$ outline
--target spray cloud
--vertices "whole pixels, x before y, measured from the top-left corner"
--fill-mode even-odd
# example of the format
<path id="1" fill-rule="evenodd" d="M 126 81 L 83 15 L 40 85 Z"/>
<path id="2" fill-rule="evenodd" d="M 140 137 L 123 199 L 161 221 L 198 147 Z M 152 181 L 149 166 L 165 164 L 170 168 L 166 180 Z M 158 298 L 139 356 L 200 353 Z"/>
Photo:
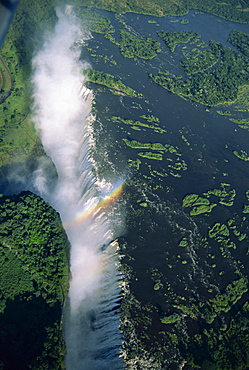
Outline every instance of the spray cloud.
<path id="1" fill-rule="evenodd" d="M 93 165 L 90 157 L 91 139 L 91 111 L 92 93 L 84 86 L 85 78 L 82 71 L 89 66 L 79 60 L 80 50 L 74 43 L 83 36 L 73 17 L 67 14 L 58 13 L 59 19 L 52 35 L 47 38 L 43 47 L 33 60 L 34 112 L 34 119 L 46 153 L 51 157 L 59 176 L 53 191 L 48 193 L 42 167 L 36 173 L 37 177 L 35 182 L 43 195 L 60 214 L 71 245 L 70 265 L 71 277 L 68 302 L 64 317 L 67 352 L 66 365 L 68 370 L 122 369 L 122 362 L 119 356 L 121 337 L 119 330 L 119 318 L 117 310 L 120 289 L 119 283 L 117 243 L 113 242 L 113 235 L 108 206 L 120 193 L 122 181 L 115 184 L 100 184 L 94 176 L 92 171 Z"/>

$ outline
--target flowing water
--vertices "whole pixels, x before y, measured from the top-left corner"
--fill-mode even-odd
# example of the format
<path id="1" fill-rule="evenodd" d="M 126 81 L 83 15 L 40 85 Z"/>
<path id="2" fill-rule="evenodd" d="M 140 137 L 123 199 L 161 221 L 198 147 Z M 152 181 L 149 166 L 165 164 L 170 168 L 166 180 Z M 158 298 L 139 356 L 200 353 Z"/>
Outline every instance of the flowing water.
<path id="1" fill-rule="evenodd" d="M 112 226 L 112 218 L 115 212 L 112 205 L 122 192 L 123 179 L 114 184 L 98 179 L 91 156 L 94 145 L 91 124 L 93 118 L 91 114 L 92 93 L 84 86 L 85 77 L 82 71 L 90 66 L 79 61 L 80 51 L 79 44 L 90 35 L 83 34 L 71 14 L 58 13 L 59 20 L 52 35 L 47 37 L 42 48 L 33 60 L 34 117 L 46 154 L 51 157 L 58 173 L 58 177 L 53 192 L 48 191 L 46 174 L 41 169 L 36 172 L 35 182 L 39 191 L 59 213 L 71 244 L 70 261 L 71 278 L 68 301 L 64 314 L 65 334 L 67 351 L 66 366 L 68 370 L 87 369 L 122 369 L 122 361 L 119 356 L 121 340 L 119 329 L 118 303 L 120 291 L 119 263 L 118 248 Z M 115 214 L 118 223 L 119 215 Z"/>

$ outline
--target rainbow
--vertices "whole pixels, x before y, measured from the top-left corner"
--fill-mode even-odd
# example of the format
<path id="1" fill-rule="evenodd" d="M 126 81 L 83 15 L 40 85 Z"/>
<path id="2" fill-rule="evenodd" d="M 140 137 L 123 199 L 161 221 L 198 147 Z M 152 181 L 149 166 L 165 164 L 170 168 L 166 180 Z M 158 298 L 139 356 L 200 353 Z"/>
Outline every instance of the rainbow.
<path id="1" fill-rule="evenodd" d="M 104 209 L 108 207 L 117 201 L 118 198 L 122 195 L 125 181 L 125 179 L 121 179 L 114 184 L 108 194 L 103 197 L 94 204 L 88 207 L 85 207 L 82 212 L 78 213 L 74 219 L 74 220 L 68 222 L 63 226 L 68 226 L 76 224 L 85 222 L 88 219 L 95 215 L 102 209 Z"/>

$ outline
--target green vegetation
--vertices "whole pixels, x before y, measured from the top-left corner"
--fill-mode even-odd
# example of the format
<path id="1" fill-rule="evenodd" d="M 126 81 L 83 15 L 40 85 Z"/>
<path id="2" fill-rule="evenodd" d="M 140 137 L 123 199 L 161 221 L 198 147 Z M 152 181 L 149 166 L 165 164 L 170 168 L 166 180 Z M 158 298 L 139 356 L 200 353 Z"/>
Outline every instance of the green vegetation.
<path id="1" fill-rule="evenodd" d="M 196 194 L 188 194 L 190 195 L 186 195 L 182 201 L 182 207 L 194 207 L 190 210 L 190 214 L 191 216 L 198 215 L 204 213 L 210 213 L 215 206 L 217 206 L 217 204 L 210 204 L 210 202 L 208 199 L 201 197 L 200 197 Z"/>
<path id="2" fill-rule="evenodd" d="M 173 154 L 172 158 L 166 158 L 169 163 L 167 165 L 169 174 L 175 177 L 181 177 L 178 171 L 184 171 L 187 169 L 187 165 L 185 161 L 178 157 L 181 157 L 176 148 L 169 144 L 164 145 L 160 143 L 145 143 L 139 142 L 135 140 L 122 139 L 128 147 L 135 149 L 144 149 L 158 151 L 161 153 L 145 152 L 141 152 L 137 154 L 141 157 L 151 159 L 158 160 L 162 160 L 164 152 L 169 152 L 167 153 Z M 161 173 L 155 170 L 151 171 L 150 167 L 150 172 L 152 176 L 156 176 L 165 177 L 167 173 Z"/>
<path id="3" fill-rule="evenodd" d="M 103 34 L 107 38 L 111 36 L 109 35 L 115 32 L 115 31 L 109 19 L 95 12 L 85 8 L 78 6 L 74 8 L 75 13 L 80 21 L 81 21 L 83 27 L 87 28 L 92 32 Z"/>
<path id="4" fill-rule="evenodd" d="M 193 44 L 195 42 L 201 37 L 198 34 L 192 31 L 180 32 L 159 31 L 158 31 L 157 34 L 161 37 L 172 52 L 174 52 L 177 45 L 182 43 L 186 43 L 190 42 L 191 39 Z"/>
<path id="5" fill-rule="evenodd" d="M 153 288 L 155 290 L 159 290 L 161 286 L 160 283 L 157 282 L 157 284 L 156 282 Z"/>
<path id="6" fill-rule="evenodd" d="M 248 112 L 249 110 L 249 85 L 243 85 L 238 87 L 238 93 L 236 103 L 236 108 L 240 111 L 244 111 Z"/>
<path id="7" fill-rule="evenodd" d="M 188 194 L 190 195 L 186 195 L 182 201 L 182 207 L 189 207 L 193 205 L 194 205 L 195 201 L 199 198 L 198 194 Z"/>
<path id="8" fill-rule="evenodd" d="M 123 30 L 120 30 L 121 39 L 120 44 L 120 51 L 123 56 L 129 58 L 133 58 L 137 57 L 145 59 L 150 59 L 154 58 L 157 54 L 161 52 L 160 46 L 159 42 L 154 40 L 151 38 L 147 38 L 143 40 L 139 39 L 128 32 Z"/>
<path id="9" fill-rule="evenodd" d="M 168 90 L 178 95 L 208 106 L 215 106 L 229 102 L 236 102 L 239 97 L 239 87 L 249 84 L 249 60 L 241 53 L 227 48 L 221 44 L 210 40 L 210 48 L 202 52 L 187 54 L 187 60 L 181 63 L 186 69 L 186 73 L 191 74 L 189 78 L 184 81 L 166 76 L 161 74 L 157 75 L 149 74 L 153 81 Z M 215 65 L 219 58 L 219 63 L 214 69 L 208 70 Z M 175 37 L 173 32 L 167 32 L 167 35 L 172 33 L 171 38 Z"/>
<path id="10" fill-rule="evenodd" d="M 0 207 L 1 211 L 0 220 L 0 231 L 2 247 L 2 253 L 7 253 L 16 256 L 18 268 L 20 272 L 20 265 L 25 275 L 30 274 L 31 281 L 35 281 L 35 294 L 37 297 L 41 296 L 48 304 L 53 305 L 58 299 L 63 302 L 67 289 L 68 280 L 67 263 L 66 264 L 68 243 L 57 214 L 47 203 L 37 196 L 29 192 L 25 192 L 18 196 L 11 198 L 3 196 L 0 199 Z M 4 293 L 3 299 L 9 298 L 13 299 L 17 295 L 21 293 L 18 290 L 24 291 L 21 284 L 17 285 L 12 290 L 8 289 L 8 280 L 3 280 L 1 286 Z M 3 284 L 7 284 L 6 291 Z M 10 273 L 10 270 L 4 273 Z"/>
<path id="11" fill-rule="evenodd" d="M 151 115 L 144 115 L 140 116 L 140 117 L 146 120 L 151 123 L 155 123 L 159 124 L 160 123 L 160 119 L 158 117 Z"/>
<path id="12" fill-rule="evenodd" d="M 236 150 L 234 150 L 233 153 L 236 157 L 246 162 L 249 161 L 249 155 L 246 151 L 242 150 L 239 151 L 239 152 Z"/>
<path id="13" fill-rule="evenodd" d="M 204 205 L 193 207 L 194 208 L 190 211 L 190 215 L 192 216 L 197 215 L 204 213 L 210 213 L 215 206 L 217 206 L 217 204 L 212 204 L 210 205 Z"/>
<path id="14" fill-rule="evenodd" d="M 249 34 L 247 34 L 237 30 L 233 30 L 230 34 L 228 40 L 231 44 L 235 46 L 244 54 L 248 57 L 249 57 Z"/>
<path id="15" fill-rule="evenodd" d="M 184 128 L 180 130 L 179 131 L 180 135 L 181 133 L 181 138 L 187 146 L 190 146 L 191 145 L 187 138 L 184 134 L 188 134 L 188 130 L 184 130 Z M 189 149 L 192 150 L 192 148 Z"/>
<path id="16" fill-rule="evenodd" d="M 142 163 L 140 159 L 133 160 L 129 159 L 128 161 L 128 165 L 131 167 L 133 167 L 137 169 L 138 171 L 140 167 L 141 162 Z"/>
<path id="17" fill-rule="evenodd" d="M 30 154 L 34 157 L 40 154 L 37 144 L 39 144 L 37 137 L 32 124 L 29 119 L 30 108 L 31 104 L 29 79 L 30 69 L 30 62 L 35 50 L 40 45 L 37 41 L 37 36 L 40 36 L 43 30 L 50 30 L 56 20 L 56 16 L 53 1 L 46 0 L 39 4 L 30 0 L 26 0 L 20 2 L 16 13 L 4 43 L 1 49 L 0 70 L 0 156 L 0 165 L 5 165 L 14 162 L 24 162 Z"/>
<path id="18" fill-rule="evenodd" d="M 29 192 L 24 192 L 17 196 L 7 197 L 3 195 L 0 199 L 0 227 L 1 243 L 0 247 L 1 271 L 0 317 L 1 329 L 4 334 L 1 338 L 0 357 L 4 368 L 39 368 L 47 364 L 54 369 L 62 369 L 65 352 L 65 346 L 62 333 L 61 322 L 62 308 L 65 302 L 68 286 L 68 264 L 67 257 L 69 244 L 57 213 L 44 200 Z"/>
<path id="19" fill-rule="evenodd" d="M 181 247 L 186 247 L 188 245 L 188 241 L 186 237 L 182 238 L 182 239 L 179 243 L 178 245 Z"/>
<path id="20" fill-rule="evenodd" d="M 249 130 L 249 120 L 247 119 L 234 119 L 230 118 L 229 120 L 237 124 L 238 124 L 238 126 L 239 128 Z"/>
<path id="21" fill-rule="evenodd" d="M 183 19 L 179 22 L 182 24 L 189 24 L 189 21 L 187 19 Z"/>
<path id="22" fill-rule="evenodd" d="M 186 60 L 181 62 L 181 64 L 183 67 L 187 75 L 192 75 L 200 72 L 204 72 L 209 69 L 213 67 L 219 60 L 220 56 L 220 52 L 219 48 L 217 44 L 213 42 L 210 42 L 210 49 L 202 50 L 198 50 L 194 52 L 186 53 L 185 52 L 185 56 Z"/>
<path id="23" fill-rule="evenodd" d="M 242 212 L 246 214 L 247 213 L 249 213 L 249 205 L 244 205 L 243 207 L 243 211 Z"/>
<path id="24" fill-rule="evenodd" d="M 233 205 L 236 194 L 235 189 L 230 189 L 230 184 L 220 183 L 221 189 L 213 189 L 208 191 L 203 194 L 205 197 L 200 196 L 197 194 L 189 194 L 184 197 L 182 201 L 182 208 L 191 207 L 193 208 L 190 211 L 190 215 L 198 215 L 204 213 L 210 213 L 215 206 L 218 204 L 216 203 L 211 204 L 210 199 L 211 196 L 215 196 L 219 198 L 218 203 L 222 205 L 229 206 Z"/>
<path id="25" fill-rule="evenodd" d="M 164 324 L 173 324 L 177 322 L 181 319 L 181 315 L 176 313 L 173 314 L 169 316 L 165 316 L 161 318 L 160 317 L 160 321 Z"/>
<path id="26" fill-rule="evenodd" d="M 6 64 L 1 56 L 0 57 L 0 104 L 9 96 L 13 87 L 13 83 L 11 74 Z"/>
<path id="27" fill-rule="evenodd" d="M 215 212 L 204 219 L 212 219 L 212 228 L 207 232 L 207 225 L 201 217 L 194 220 L 177 208 L 175 197 L 184 195 L 181 185 L 165 198 L 160 199 L 156 191 L 168 192 L 164 176 L 181 177 L 180 170 L 185 170 L 187 166 L 172 137 L 169 124 L 167 136 L 155 137 L 155 143 L 151 143 L 152 137 L 145 138 L 145 129 L 162 134 L 165 130 L 159 127 L 160 119 L 147 113 L 136 119 L 111 118 L 126 134 L 124 142 L 129 148 L 138 149 L 140 158 L 130 159 L 128 164 L 137 169 L 146 167 L 149 171 L 146 176 L 131 180 L 132 191 L 127 196 L 132 205 L 128 213 L 132 226 L 128 236 L 129 256 L 124 250 L 124 259 L 130 259 L 133 266 L 140 260 L 146 266 L 140 275 L 140 269 L 123 281 L 131 286 L 131 295 L 122 299 L 122 313 L 127 325 L 123 332 L 131 331 L 127 362 L 134 358 L 135 367 L 144 367 L 135 357 L 148 358 L 150 368 L 178 367 L 185 362 L 188 368 L 243 369 L 248 368 L 249 338 L 249 305 L 244 304 L 247 280 L 241 277 L 245 270 L 239 260 L 248 252 L 248 227 L 238 221 L 225 221 L 232 210 L 223 207 L 225 219 L 213 220 L 220 212 Z M 61 248 L 55 248 L 59 255 L 58 259 L 50 252 L 53 248 L 54 232 L 46 239 L 44 229 L 50 233 L 53 223 L 44 206 L 37 202 L 29 200 L 28 211 L 16 214 L 0 228 L 5 269 L 1 271 L 2 279 L 10 284 L 3 284 L 5 298 L 2 302 L 2 312 L 0 319 L 2 338 L 1 362 L 11 361 L 9 368 L 17 370 L 21 358 L 24 364 L 34 369 L 50 368 L 59 369 L 65 352 L 60 323 L 61 309 L 66 291 L 68 272 L 64 271 L 65 289 L 57 289 L 63 281 Z M 246 58 L 240 61 L 236 53 L 226 54 L 219 44 L 210 43 L 210 48 L 203 52 L 195 51 L 184 54 L 186 60 L 182 62 L 189 79 L 177 75 L 174 81 L 179 94 L 193 100 L 215 105 L 228 97 L 227 90 L 231 89 L 230 101 L 236 101 L 245 107 L 249 94 Z M 8 68 L 15 80 L 13 91 L 0 107 L 2 137 L 6 141 L 0 156 L 3 164 L 13 160 L 18 148 L 22 148 L 23 158 L 30 153 L 36 153 L 37 143 L 36 135 L 28 119 L 30 102 L 28 89 L 22 81 L 28 81 L 30 56 L 33 52 L 31 40 L 36 34 L 32 24 L 22 41 L 31 48 L 21 48 L 15 61 L 17 43 L 6 43 L 4 60 L 9 62 Z M 82 0 L 80 5 L 104 7 L 109 10 L 114 8 L 120 12 L 133 10 L 160 15 L 171 14 L 184 15 L 190 6 L 223 16 L 243 20 L 248 19 L 247 4 L 233 0 L 218 3 L 211 0 L 207 2 L 187 1 L 149 1 L 133 0 L 129 2 L 91 1 Z M 232 206 L 237 192 L 228 184 L 221 183 L 219 189 L 210 190 L 203 194 L 189 194 L 182 207 L 190 207 L 191 216 L 210 212 L 215 205 Z M 124 53 L 129 57 L 154 58 L 161 46 L 152 43 L 156 40 L 133 38 Z M 95 71 L 92 82 L 106 86 L 114 93 L 140 97 L 138 93 L 111 75 Z M 85 9 L 85 20 L 92 32 L 100 33 L 115 43 L 113 27 L 108 19 Z M 145 301 L 146 297 L 139 284 L 145 276 L 146 269 L 157 263 L 164 273 L 154 279 L 148 292 L 157 306 Z M 27 13 L 29 17 L 25 21 L 28 26 L 34 10 L 44 15 L 44 22 L 50 17 L 51 5 L 47 1 L 37 5 L 28 0 L 22 0 L 33 10 L 23 14 L 18 21 L 23 22 Z M 5 91 L 8 87 L 7 74 L 2 65 L 0 83 Z M 139 188 L 144 196 L 140 198 L 133 210 L 132 198 Z M 181 132 L 182 140 L 189 146 L 188 137 L 195 150 L 194 137 Z M 31 355 L 26 356 L 27 348 L 34 348 L 38 337 L 40 342 Z M 133 133 L 137 140 L 128 140 L 131 129 L 142 131 Z M 242 128 L 246 128 L 248 122 L 240 120 L 236 123 Z M 204 95 L 213 94 L 213 100 L 202 96 L 201 88 L 206 90 Z M 202 239 L 196 236 L 203 228 L 207 234 Z M 236 246 L 233 240 L 240 241 L 243 248 L 235 250 Z M 30 334 L 30 341 L 26 342 L 22 332 Z M 37 30 L 43 24 L 38 14 Z M 13 352 L 6 343 L 16 343 Z M 1 217 L 5 217 L 5 211 L 12 207 L 4 206 Z M 195 39 L 189 39 L 188 51 Z M 162 76 L 170 78 L 170 74 L 163 72 Z M 160 167 L 162 158 L 166 169 Z M 217 88 L 216 76 L 221 81 Z M 161 185 L 153 181 L 156 176 Z M 33 223 L 35 228 L 33 233 L 30 227 Z M 143 295 L 143 300 L 139 301 L 139 294 Z M 8 203 L 4 197 L 1 204 Z M 140 339 L 136 341 L 135 330 Z M 27 64 L 20 64 L 19 58 Z M 123 293 L 128 294 L 130 286 Z M 127 32 L 129 40 L 133 36 Z M 199 43 L 195 47 L 205 47 Z M 45 16 L 46 6 L 49 14 Z M 25 219 L 31 217 L 30 223 Z M 18 219 L 23 228 L 17 224 Z"/>
<path id="28" fill-rule="evenodd" d="M 140 0 L 133 0 L 128 3 L 122 1 L 118 2 L 114 2 L 110 0 L 81 0 L 79 5 L 89 7 L 94 7 L 120 13 L 132 12 L 160 16 L 182 16 L 188 13 L 189 9 L 196 9 L 201 10 L 195 14 L 200 14 L 203 12 L 207 12 L 232 21 L 244 23 L 249 23 L 248 6 L 246 2 L 239 2 L 236 0 L 226 0 L 226 2 L 220 2 L 218 3 L 214 0 L 205 1 L 191 0 L 186 1 L 184 0 L 169 0 L 166 2 L 162 0 L 157 0 L 153 1 L 148 0 L 144 1 Z M 78 4 L 80 0 L 74 0 L 74 3 Z"/>
<path id="29" fill-rule="evenodd" d="M 233 305 L 235 305 L 243 295 L 245 293 L 248 291 L 248 280 L 244 277 L 240 278 L 227 285 L 223 294 L 219 294 L 217 295 L 212 299 L 210 299 L 208 303 L 209 303 L 216 314 L 222 311 L 225 312 L 229 312 Z"/>
<path id="30" fill-rule="evenodd" d="M 226 225 L 225 224 L 215 223 L 213 227 L 209 230 L 209 237 L 212 238 L 216 237 L 217 235 L 228 236 L 229 236 L 229 231 Z"/>
<path id="31" fill-rule="evenodd" d="M 31 101 L 28 95 L 24 82 L 24 77 L 21 65 L 20 64 L 18 51 L 15 46 L 14 41 L 10 38 L 8 43 L 5 42 L 1 51 L 2 56 L 6 59 L 7 65 L 5 63 L 5 75 L 2 73 L 5 87 L 0 94 L 0 161 L 0 165 L 8 164 L 14 161 L 24 161 L 28 155 L 37 151 L 37 136 L 33 127 L 28 118 Z M 9 81 L 5 82 L 8 77 Z M 0 73 L 3 72 L 0 68 Z"/>
<path id="32" fill-rule="evenodd" d="M 207 192 L 203 194 L 209 198 L 212 195 L 219 197 L 219 204 L 221 204 L 227 206 L 231 206 L 234 204 L 234 200 L 236 195 L 236 190 L 234 189 L 230 189 L 230 184 L 222 183 L 220 183 L 220 185 L 221 189 L 214 189 L 207 191 Z"/>
<path id="33" fill-rule="evenodd" d="M 167 150 L 165 146 L 163 144 L 159 143 L 142 143 L 135 140 L 122 139 L 125 143 L 128 146 L 135 149 L 149 149 L 157 151 L 163 151 Z"/>
<path id="34" fill-rule="evenodd" d="M 216 112 L 221 115 L 228 116 L 232 115 L 230 114 L 232 113 L 228 110 L 217 110 Z"/>
<path id="35" fill-rule="evenodd" d="M 157 133 L 163 133 L 167 131 L 158 126 L 158 123 L 153 124 L 145 123 L 140 121 L 136 121 L 129 119 L 123 119 L 120 117 L 116 116 L 112 116 L 111 119 L 112 122 L 117 123 L 123 123 L 123 124 L 131 126 L 133 129 L 142 128 L 147 128 L 152 129 Z"/>
<path id="36" fill-rule="evenodd" d="M 247 236 L 246 233 L 242 233 L 240 230 L 240 229 L 242 225 L 238 225 L 234 218 L 227 220 L 227 224 L 229 228 L 236 237 L 237 237 L 238 241 L 243 241 L 246 237 Z"/>
<path id="37" fill-rule="evenodd" d="M 154 160 L 161 160 L 163 159 L 163 155 L 161 153 L 145 152 L 140 152 L 137 154 L 141 157 Z"/>
<path id="38" fill-rule="evenodd" d="M 102 85 L 109 87 L 111 92 L 115 92 L 117 94 L 132 96 L 136 97 L 140 96 L 141 98 L 142 94 L 138 94 L 135 90 L 129 87 L 124 84 L 119 80 L 117 80 L 113 75 L 100 71 L 94 70 L 90 69 L 92 70 L 89 70 L 87 75 L 90 82 Z"/>

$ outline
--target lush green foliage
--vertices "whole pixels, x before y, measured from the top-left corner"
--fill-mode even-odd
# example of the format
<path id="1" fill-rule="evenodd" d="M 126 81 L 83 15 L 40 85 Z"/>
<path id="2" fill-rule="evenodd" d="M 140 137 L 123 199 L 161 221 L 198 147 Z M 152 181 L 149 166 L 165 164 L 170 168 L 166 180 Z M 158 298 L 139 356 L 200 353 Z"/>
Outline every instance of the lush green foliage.
<path id="1" fill-rule="evenodd" d="M 140 152 L 137 154 L 141 157 L 154 160 L 162 160 L 163 158 L 162 154 L 160 153 L 155 153 L 151 152 L 147 151 L 149 152 Z"/>
<path id="2" fill-rule="evenodd" d="M 30 75 L 30 62 L 32 57 L 42 41 L 42 35 L 45 29 L 49 30 L 56 19 L 55 11 L 53 1 L 46 0 L 39 3 L 29 0 L 21 0 L 1 51 L 0 76 L 0 89 L 4 90 L 0 95 L 0 136 L 0 165 L 4 165 L 16 161 L 23 161 L 31 154 L 36 155 L 38 141 L 37 136 L 29 119 L 29 114 L 31 105 L 29 77 Z M 1 74 L 4 78 L 4 89 L 1 81 Z"/>
<path id="3" fill-rule="evenodd" d="M 211 49 L 210 54 L 214 54 L 214 63 L 215 61 L 215 54 L 220 56 L 220 63 L 213 69 L 204 73 L 196 73 L 201 64 L 201 69 L 207 68 L 203 66 L 203 60 L 206 60 L 207 54 L 203 58 L 200 63 L 197 63 L 197 70 L 195 65 L 193 65 L 187 61 L 187 64 L 183 62 L 187 68 L 187 73 L 195 73 L 184 81 L 163 75 L 156 75 L 150 74 L 151 79 L 164 88 L 178 95 L 183 96 L 202 104 L 210 106 L 214 106 L 228 102 L 233 102 L 237 99 L 239 87 L 243 85 L 249 84 L 249 60 L 241 53 L 227 48 L 220 44 L 210 40 L 210 45 Z"/>
<path id="4" fill-rule="evenodd" d="M 218 235 L 229 236 L 229 231 L 226 225 L 225 224 L 215 223 L 211 229 L 209 231 L 209 237 L 212 238 L 216 237 Z"/>
<path id="5" fill-rule="evenodd" d="M 75 7 L 74 10 L 77 17 L 84 27 L 86 27 L 92 32 L 100 33 L 106 35 L 107 35 L 114 32 L 114 29 L 109 19 L 98 14 L 97 13 L 85 8 L 79 7 Z"/>
<path id="6" fill-rule="evenodd" d="M 247 34 L 237 30 L 233 30 L 230 34 L 228 40 L 229 42 L 235 46 L 244 54 L 248 57 L 249 57 L 249 34 Z"/>
<path id="7" fill-rule="evenodd" d="M 194 52 L 186 53 L 185 54 L 186 60 L 182 61 L 181 64 L 183 67 L 186 74 L 189 75 L 194 74 L 200 72 L 204 72 L 209 69 L 213 67 L 219 60 L 220 56 L 220 51 L 218 45 L 214 42 L 210 42 L 210 49 L 202 50 L 203 51 L 198 50 Z"/>
<path id="8" fill-rule="evenodd" d="M 9 96 L 13 87 L 13 83 L 12 79 L 11 74 L 6 64 L 0 55 L 0 104 Z"/>
<path id="9" fill-rule="evenodd" d="M 142 40 L 136 37 L 130 33 L 126 31 L 122 30 L 120 30 L 121 39 L 120 42 L 120 51 L 123 56 L 128 58 L 132 58 L 137 57 L 145 59 L 151 59 L 155 57 L 161 51 L 160 47 L 160 43 L 151 38 L 147 38 Z"/>
<path id="10" fill-rule="evenodd" d="M 155 124 L 145 123 L 140 121 L 136 121 L 129 119 L 123 119 L 120 117 L 116 116 L 112 116 L 111 119 L 112 122 L 117 123 L 123 123 L 130 126 L 135 129 L 146 128 L 152 129 L 153 130 L 157 133 L 162 133 L 167 132 L 159 126 L 157 122 L 153 121 L 152 122 Z M 147 122 L 151 122 L 152 121 L 147 119 L 147 115 L 145 119 Z"/>
<path id="11" fill-rule="evenodd" d="M 67 281 L 66 247 L 68 247 L 68 243 L 57 213 L 46 203 L 40 198 L 31 193 L 21 193 L 21 196 L 10 198 L 2 196 L 0 200 L 0 232 L 2 247 L 1 249 L 4 257 L 6 252 L 16 256 L 17 261 L 17 275 L 20 275 L 20 265 L 25 274 L 29 273 L 32 281 L 35 283 L 35 295 L 43 297 L 47 303 L 53 305 L 58 299 L 62 302 L 64 298 Z M 14 288 L 11 294 L 8 288 L 8 279 L 5 279 L 0 286 L 4 287 L 7 283 L 7 288 L 2 290 L 8 292 L 7 298 L 14 298 L 16 294 Z M 21 293 L 17 290 L 26 291 L 20 286 L 16 285 L 17 293 Z"/>
<path id="12" fill-rule="evenodd" d="M 159 143 L 142 143 L 135 140 L 133 140 L 123 139 L 123 141 L 127 144 L 125 145 L 132 147 L 130 148 L 141 149 L 149 149 L 157 151 L 165 151 L 166 149 L 166 148 L 163 144 Z"/>
<path id="13" fill-rule="evenodd" d="M 67 257 L 69 245 L 58 215 L 48 204 L 39 197 L 29 192 L 24 192 L 17 196 L 0 196 L 0 234 L 1 238 L 0 253 L 0 283 L 1 287 L 0 300 L 0 324 L 5 336 L 1 336 L 0 356 L 4 369 L 10 368 L 27 369 L 29 365 L 34 369 L 43 368 L 61 369 L 65 348 L 60 324 L 63 304 L 64 304 L 68 286 L 68 264 Z M 15 317 L 12 325 L 11 318 Z"/>
<path id="14" fill-rule="evenodd" d="M 193 207 L 190 211 L 190 215 L 198 215 L 204 213 L 210 213 L 213 208 L 217 206 L 217 203 L 210 203 L 210 197 L 213 196 L 218 197 L 218 203 L 225 206 L 232 206 L 234 203 L 234 199 L 236 195 L 235 189 L 231 189 L 229 184 L 221 183 L 221 189 L 213 189 L 208 191 L 201 196 L 197 194 L 188 194 L 183 198 L 182 203 L 182 208 L 189 207 Z"/>
<path id="15" fill-rule="evenodd" d="M 183 43 L 187 43 L 191 41 L 189 40 L 193 40 L 190 42 L 193 43 L 197 41 L 200 37 L 197 33 L 192 31 L 180 32 L 160 31 L 156 33 L 161 37 L 172 52 L 174 52 L 177 45 Z"/>
<path id="16" fill-rule="evenodd" d="M 249 162 L 249 157 L 248 153 L 243 150 L 240 150 L 239 152 L 236 150 L 234 150 L 233 153 L 236 157 L 242 160 L 247 162 L 248 160 Z"/>
<path id="17" fill-rule="evenodd" d="M 247 2 L 242 2 L 238 0 L 227 0 L 223 2 L 218 2 L 215 0 L 166 0 L 131 0 L 127 2 L 123 0 L 118 1 L 106 0 L 73 0 L 73 3 L 86 6 L 109 10 L 119 13 L 132 12 L 144 14 L 149 14 L 159 16 L 172 15 L 181 16 L 187 13 L 191 9 L 198 9 L 205 12 L 213 14 L 226 19 L 244 23 L 249 23 L 248 5 Z"/>
<path id="18" fill-rule="evenodd" d="M 88 80 L 91 82 L 106 86 L 110 88 L 111 88 L 111 92 L 113 92 L 117 94 L 119 94 L 138 97 L 142 94 L 138 94 L 135 90 L 124 84 L 119 80 L 118 80 L 112 75 L 101 71 L 93 70 L 89 70 L 88 73 Z"/>

